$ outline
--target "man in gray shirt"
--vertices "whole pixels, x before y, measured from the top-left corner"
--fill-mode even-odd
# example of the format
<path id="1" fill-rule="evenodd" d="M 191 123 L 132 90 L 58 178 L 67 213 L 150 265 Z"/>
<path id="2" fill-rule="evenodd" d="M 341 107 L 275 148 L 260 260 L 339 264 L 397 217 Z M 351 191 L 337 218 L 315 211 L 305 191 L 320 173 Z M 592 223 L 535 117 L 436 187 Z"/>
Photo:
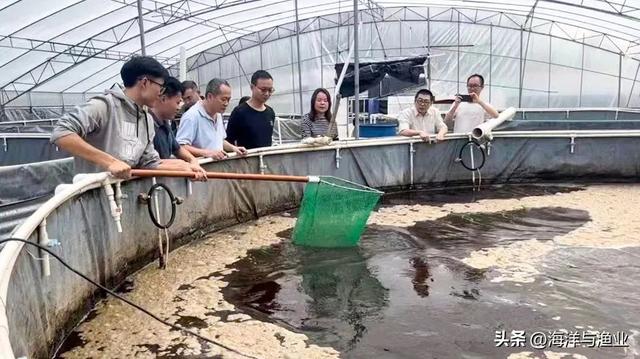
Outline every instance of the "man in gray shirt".
<path id="1" fill-rule="evenodd" d="M 161 64 L 151 57 L 142 56 L 130 59 L 121 69 L 121 76 L 125 89 L 118 88 L 106 91 L 104 95 L 94 97 L 85 104 L 66 114 L 57 122 L 51 137 L 51 142 L 75 156 L 75 173 L 88 173 L 106 171 L 117 177 L 125 179 L 130 177 L 131 168 L 153 168 L 169 170 L 191 170 L 200 172 L 202 170 L 184 161 L 175 161 L 163 164 L 153 145 L 154 131 L 153 120 L 146 107 L 152 107 L 159 99 L 163 91 L 165 79 L 169 76 L 167 71 Z"/>

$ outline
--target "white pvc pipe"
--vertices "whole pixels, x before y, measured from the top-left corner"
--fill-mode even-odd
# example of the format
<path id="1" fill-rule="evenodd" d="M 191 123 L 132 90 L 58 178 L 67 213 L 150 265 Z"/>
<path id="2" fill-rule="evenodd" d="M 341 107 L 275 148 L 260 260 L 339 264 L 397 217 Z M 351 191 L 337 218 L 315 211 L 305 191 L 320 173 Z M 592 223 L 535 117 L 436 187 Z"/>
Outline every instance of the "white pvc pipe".
<path id="1" fill-rule="evenodd" d="M 474 157 L 473 146 L 471 145 L 470 147 L 469 145 L 470 155 L 471 168 L 475 168 L 475 162 Z M 472 184 L 475 188 L 475 170 L 472 171 Z"/>
<path id="2" fill-rule="evenodd" d="M 115 200 L 118 210 L 118 212 L 121 216 L 123 212 L 123 208 L 122 201 L 124 197 L 121 188 L 121 181 L 119 181 L 115 183 Z"/>
<path id="3" fill-rule="evenodd" d="M 22 139 L 22 138 L 29 139 L 50 139 L 52 134 L 48 133 L 0 133 L 0 137 L 5 138 L 9 138 L 9 139 L 13 138 Z"/>
<path id="4" fill-rule="evenodd" d="M 120 220 L 121 220 L 119 209 L 116 203 L 115 198 L 115 194 L 112 186 L 108 179 L 104 181 L 103 187 L 108 200 L 110 209 L 111 215 L 114 220 L 115 221 L 118 233 L 122 233 L 122 228 Z"/>
<path id="5" fill-rule="evenodd" d="M 337 96 L 340 92 L 340 88 L 344 79 L 344 77 L 346 73 L 350 58 L 351 58 L 354 49 L 353 40 L 352 40 L 347 57 L 343 59 L 343 63 L 344 65 L 338 78 L 336 85 L 334 94 L 334 98 L 337 98 Z M 340 104 L 336 104 L 337 107 Z"/>
<path id="6" fill-rule="evenodd" d="M 409 145 L 409 149 L 410 169 L 410 186 L 413 187 L 414 183 L 414 155 L 415 151 L 414 146 L 414 142 L 410 142 Z"/>
<path id="7" fill-rule="evenodd" d="M 46 219 L 43 219 L 41 223 L 38 228 L 39 232 L 38 231 L 39 239 L 39 245 L 47 247 L 49 244 L 49 240 L 46 228 Z M 44 277 L 49 277 L 51 273 L 50 270 L 50 257 L 48 253 L 39 249 L 40 256 L 42 261 L 41 265 Z"/>
<path id="8" fill-rule="evenodd" d="M 21 224 L 14 230 L 10 237 L 28 240 L 29 236 L 36 230 L 42 221 L 46 218 L 60 205 L 70 199 L 88 190 L 100 187 L 104 181 L 109 178 L 109 173 L 98 173 L 87 175 L 81 180 L 55 195 L 41 206 Z M 8 322 L 5 304 L 7 300 L 8 286 L 15 263 L 25 243 L 15 242 L 7 242 L 4 247 L 0 252 L 0 358 L 15 359 L 10 340 Z"/>
<path id="9" fill-rule="evenodd" d="M 489 120 L 475 127 L 471 132 L 472 137 L 476 140 L 482 143 L 492 140 L 492 130 L 504 122 L 513 118 L 516 112 L 516 108 L 511 107 L 500 113 L 498 117 Z"/>
<path id="10" fill-rule="evenodd" d="M 311 151 L 321 151 L 350 148 L 386 145 L 416 143 L 425 142 L 417 136 L 413 137 L 396 136 L 377 139 L 356 140 L 349 139 L 334 141 L 329 145 L 313 147 L 297 143 L 293 144 L 287 144 L 280 146 L 255 149 L 250 149 L 247 157 L 275 155 Z M 503 131 L 492 133 L 493 137 L 509 138 L 514 137 L 519 138 L 523 137 L 538 138 L 572 138 L 625 137 L 633 138 L 640 137 L 640 130 L 588 130 L 580 131 L 558 130 L 551 131 Z M 468 139 L 468 134 L 446 134 L 446 140 L 459 139 Z M 212 159 L 202 159 L 199 163 L 204 164 L 214 162 Z M 239 157 L 233 153 L 228 155 L 229 159 Z M 434 141 L 437 135 L 430 135 L 429 140 Z"/>

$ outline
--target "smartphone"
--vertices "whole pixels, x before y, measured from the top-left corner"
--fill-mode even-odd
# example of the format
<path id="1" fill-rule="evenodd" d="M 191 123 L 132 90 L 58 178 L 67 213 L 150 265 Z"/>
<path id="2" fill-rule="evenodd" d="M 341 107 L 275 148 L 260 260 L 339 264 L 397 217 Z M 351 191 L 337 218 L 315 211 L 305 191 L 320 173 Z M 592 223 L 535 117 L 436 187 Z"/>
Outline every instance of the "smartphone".
<path id="1" fill-rule="evenodd" d="M 455 95 L 461 97 L 463 103 L 464 102 L 473 102 L 471 95 L 456 94 L 458 95 Z"/>

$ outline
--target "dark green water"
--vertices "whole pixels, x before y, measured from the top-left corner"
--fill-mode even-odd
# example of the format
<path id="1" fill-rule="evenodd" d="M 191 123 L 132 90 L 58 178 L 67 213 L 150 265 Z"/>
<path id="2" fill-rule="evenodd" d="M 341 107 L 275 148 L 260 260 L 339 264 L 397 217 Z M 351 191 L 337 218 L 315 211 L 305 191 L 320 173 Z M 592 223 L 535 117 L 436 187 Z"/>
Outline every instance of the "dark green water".
<path id="1" fill-rule="evenodd" d="M 502 246 L 528 239 L 549 240 L 581 227 L 590 221 L 589 212 L 561 207 L 546 207 L 493 213 L 453 214 L 434 221 L 421 221 L 410 227 L 372 225 L 367 228 L 358 247 L 347 249 L 313 249 L 293 246 L 290 242 L 291 229 L 280 233 L 282 244 L 253 250 L 245 257 L 229 266 L 236 270 L 225 276 L 217 272 L 194 280 L 222 277 L 229 285 L 222 290 L 226 300 L 236 305 L 239 311 L 307 335 L 312 343 L 337 349 L 346 358 L 505 358 L 511 353 L 531 351 L 537 356 L 544 357 L 541 351 L 533 349 L 528 340 L 534 332 L 548 333 L 562 329 L 580 333 L 588 329 L 613 333 L 622 331 L 628 335 L 626 348 L 561 348 L 554 346 L 545 350 L 583 354 L 589 358 L 640 358 L 640 289 L 640 248 L 604 249 L 557 247 L 537 267 L 541 273 L 533 283 L 491 282 L 499 274 L 491 270 L 478 270 L 460 261 L 475 250 Z M 477 192 L 462 188 L 386 195 L 379 205 L 469 203 L 482 199 L 519 197 L 582 190 L 578 187 L 554 186 L 501 186 Z M 179 357 L 180 343 L 163 349 L 157 344 L 139 343 L 140 353 L 151 352 L 159 358 Z M 523 346 L 496 346 L 496 332 L 510 336 L 512 330 L 524 331 L 527 339 Z M 180 318 L 175 323 L 195 330 L 206 325 L 205 318 L 181 316 L 182 308 L 178 307 L 174 314 Z M 58 354 L 84 344 L 84 340 L 74 331 Z M 192 283 L 182 283 L 174 302 L 184 301 L 182 294 L 193 289 Z M 204 315 L 220 317 L 223 322 L 237 311 L 209 312 Z M 124 292 L 131 290 L 135 283 L 127 282 L 119 289 Z"/>
<path id="2" fill-rule="evenodd" d="M 627 250 L 571 248 L 556 249 L 544 260 L 542 274 L 532 283 L 490 282 L 497 273 L 472 268 L 459 261 L 473 251 L 533 238 L 548 240 L 578 228 L 590 221 L 589 212 L 559 207 L 547 207 L 486 214 L 450 215 L 435 221 L 425 221 L 408 228 L 372 225 L 366 230 L 359 247 L 348 249 L 311 249 L 285 244 L 250 251 L 248 256 L 230 266 L 237 270 L 223 278 L 230 284 L 224 290 L 225 298 L 250 315 L 308 335 L 315 344 L 332 346 L 350 358 L 496 358 L 523 351 L 534 351 L 527 340 L 524 347 L 496 347 L 496 331 L 524 330 L 528 339 L 534 332 L 551 332 L 563 329 L 578 333 L 588 329 L 613 333 L 623 331 L 631 337 L 626 342 L 632 348 L 551 348 L 546 350 L 584 354 L 590 358 L 628 358 L 636 349 L 634 335 L 640 327 L 640 304 L 634 299 L 640 292 L 637 288 L 640 278 L 640 248 L 631 248 Z M 383 199 L 383 205 L 414 203 L 443 203 L 473 201 L 468 192 L 463 195 L 456 191 L 397 195 Z M 520 187 L 513 190 L 502 188 L 492 194 L 501 198 L 554 193 L 557 189 L 541 187 L 525 190 Z M 290 238 L 290 230 L 279 234 L 285 239 Z"/>

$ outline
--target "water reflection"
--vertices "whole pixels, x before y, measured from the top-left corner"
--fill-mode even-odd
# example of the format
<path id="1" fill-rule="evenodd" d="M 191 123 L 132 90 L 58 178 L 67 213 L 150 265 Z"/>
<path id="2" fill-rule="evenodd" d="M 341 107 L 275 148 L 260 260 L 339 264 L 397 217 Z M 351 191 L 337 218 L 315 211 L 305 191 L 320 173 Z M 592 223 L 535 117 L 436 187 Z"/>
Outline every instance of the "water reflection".
<path id="1" fill-rule="evenodd" d="M 443 205 L 453 203 L 470 203 L 486 199 L 507 199 L 551 195 L 559 193 L 566 193 L 584 190 L 582 186 L 569 184 L 565 185 L 549 185 L 525 184 L 517 185 L 511 184 L 509 185 L 495 185 L 480 191 L 472 191 L 467 187 L 437 188 L 433 189 L 385 194 L 381 200 L 382 206 L 393 205 L 401 205 L 428 204 L 434 206 Z"/>
<path id="2" fill-rule="evenodd" d="M 452 352 L 474 357 L 495 357 L 518 349 L 496 348 L 492 343 L 494 330 L 502 328 L 517 329 L 559 329 L 551 317 L 537 315 L 528 303 L 532 295 L 516 290 L 508 290 L 501 284 L 494 284 L 487 280 L 487 271 L 469 267 L 459 260 L 478 248 L 487 248 L 518 240 L 535 238 L 545 240 L 572 231 L 590 220 L 588 212 L 556 207 L 548 207 L 495 213 L 453 214 L 435 221 L 422 221 L 409 228 L 375 225 L 369 225 L 358 248 L 342 249 L 313 249 L 293 246 L 287 241 L 280 245 L 249 252 L 247 257 L 231 265 L 236 271 L 222 279 L 230 284 L 222 291 L 227 300 L 260 319 L 274 321 L 292 330 L 305 333 L 317 344 L 330 346 L 342 352 L 345 357 L 421 358 L 426 357 L 455 357 Z M 278 234 L 288 239 L 290 231 Z"/>
<path id="3" fill-rule="evenodd" d="M 495 331 L 523 330 L 530 334 L 536 331 L 578 330 L 625 331 L 630 337 L 630 348 L 564 348 L 555 350 L 599 358 L 627 358 L 639 355 L 640 324 L 637 283 L 640 279 L 640 248 L 616 249 L 596 249 L 558 246 L 538 264 L 542 273 L 533 283 L 519 284 L 490 281 L 495 272 L 471 268 L 460 261 L 472 251 L 529 239 L 548 240 L 576 229 L 590 220 L 588 212 L 557 207 L 549 207 L 496 213 L 452 214 L 434 221 L 424 221 L 408 228 L 374 225 L 368 227 L 358 248 L 333 250 L 299 248 L 289 244 L 290 231 L 281 233 L 285 244 L 250 251 L 246 257 L 229 266 L 236 270 L 222 279 L 230 284 L 222 290 L 226 300 L 255 318 L 274 322 L 291 330 L 306 334 L 314 344 L 331 346 L 341 351 L 342 358 L 502 358 L 531 348 L 496 347 L 494 341 Z M 182 317 L 179 309 L 180 324 L 195 328 L 204 326 L 202 318 Z M 213 310 L 204 314 L 229 322 L 229 315 L 238 312 Z M 194 288 L 186 283 L 180 286 L 175 300 L 186 301 L 179 296 Z M 141 343 L 160 356 L 172 347 L 159 354 L 157 345 Z M 196 279 L 201 280 L 223 276 L 219 271 Z M 440 201 L 456 202 L 447 195 L 441 195 Z M 521 195 L 531 195 L 530 191 L 523 191 Z M 541 192 L 555 189 L 542 187 Z"/>
<path id="4" fill-rule="evenodd" d="M 429 267 L 426 261 L 422 258 L 418 257 L 415 257 L 410 260 L 411 265 L 414 270 L 414 275 L 412 280 L 413 288 L 418 295 L 422 297 L 427 297 L 429 294 L 429 285 L 428 280 L 434 280 L 429 278 Z"/>
<path id="5" fill-rule="evenodd" d="M 223 290 L 225 297 L 257 312 L 270 315 L 272 319 L 286 323 L 300 330 L 318 333 L 323 339 L 335 343 L 344 349 L 349 350 L 359 341 L 367 330 L 367 322 L 379 317 L 384 308 L 388 305 L 387 291 L 375 277 L 367 266 L 367 261 L 360 248 L 330 249 L 313 249 L 296 247 L 291 245 L 283 245 L 249 252 L 247 257 L 235 263 L 233 267 L 239 270 L 224 278 L 231 284 Z M 304 300 L 301 304 L 298 298 L 302 295 Z"/>
<path id="6" fill-rule="evenodd" d="M 588 211 L 557 207 L 543 207 L 541 208 L 524 208 L 515 210 L 492 213 L 453 213 L 433 221 L 420 221 L 407 230 L 426 244 L 428 247 L 446 251 L 450 253 L 468 252 L 473 249 L 490 247 L 515 241 L 532 239 L 547 240 L 571 232 L 591 220 Z"/>

